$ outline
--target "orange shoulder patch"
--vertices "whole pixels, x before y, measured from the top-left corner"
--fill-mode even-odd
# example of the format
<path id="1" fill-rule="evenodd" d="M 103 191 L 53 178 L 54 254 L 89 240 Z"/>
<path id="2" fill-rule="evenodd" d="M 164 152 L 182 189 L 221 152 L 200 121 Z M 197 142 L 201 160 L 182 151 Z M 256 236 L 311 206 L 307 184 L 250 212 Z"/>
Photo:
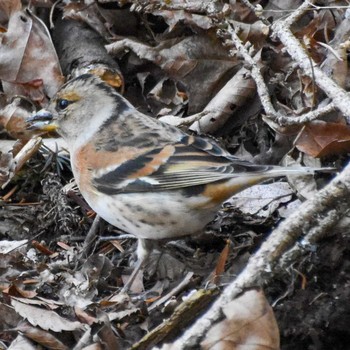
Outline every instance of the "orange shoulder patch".
<path id="1" fill-rule="evenodd" d="M 175 153 L 175 147 L 172 145 L 168 145 L 164 147 L 162 151 L 152 157 L 152 160 L 143 167 L 131 175 L 130 178 L 136 178 L 150 175 L 156 171 L 157 171 L 160 166 L 166 163 L 169 158 Z"/>

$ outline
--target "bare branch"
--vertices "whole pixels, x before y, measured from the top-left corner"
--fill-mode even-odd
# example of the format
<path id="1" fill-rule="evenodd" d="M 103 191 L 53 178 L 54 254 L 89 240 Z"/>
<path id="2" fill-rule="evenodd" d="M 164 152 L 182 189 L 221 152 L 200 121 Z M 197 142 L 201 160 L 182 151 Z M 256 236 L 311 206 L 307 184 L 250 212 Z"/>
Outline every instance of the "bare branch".
<path id="1" fill-rule="evenodd" d="M 271 102 L 270 95 L 262 74 L 256 61 L 249 53 L 246 45 L 243 45 L 235 30 L 228 20 L 227 23 L 228 27 L 227 31 L 231 36 L 233 43 L 244 59 L 251 67 L 251 75 L 256 83 L 258 94 L 263 107 L 267 115 L 264 117 L 281 126 L 285 126 L 303 124 L 319 118 L 323 115 L 327 114 L 335 109 L 335 105 L 331 103 L 324 107 L 322 107 L 300 116 L 286 116 L 275 110 Z M 299 17 L 301 12 L 298 8 L 297 14 L 293 13 L 293 15 Z"/>
<path id="2" fill-rule="evenodd" d="M 290 29 L 291 24 L 296 20 L 307 10 L 310 3 L 306 1 L 290 16 L 285 20 L 280 20 L 272 25 L 272 29 L 275 36 L 277 36 L 284 45 L 289 54 L 303 70 L 305 74 L 314 79 L 316 84 L 331 98 L 336 108 L 338 108 L 346 117 L 350 118 L 350 97 L 348 92 L 338 86 L 333 79 L 329 77 L 324 73 L 307 53 L 304 49 L 302 45 L 294 35 Z"/>

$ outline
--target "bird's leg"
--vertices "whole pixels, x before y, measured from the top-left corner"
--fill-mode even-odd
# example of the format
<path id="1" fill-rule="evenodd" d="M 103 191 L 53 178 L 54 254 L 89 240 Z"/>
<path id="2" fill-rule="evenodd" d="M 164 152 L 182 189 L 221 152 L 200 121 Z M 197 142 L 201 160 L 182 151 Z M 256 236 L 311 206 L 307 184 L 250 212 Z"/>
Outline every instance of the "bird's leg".
<path id="1" fill-rule="evenodd" d="M 138 239 L 137 254 L 137 261 L 133 271 L 128 280 L 123 287 L 121 291 L 122 293 L 128 291 L 132 285 L 134 281 L 136 276 L 140 270 L 140 269 L 144 267 L 148 260 L 151 252 L 152 252 L 153 248 L 153 244 L 152 240 L 144 239 L 139 238 L 141 239 Z"/>

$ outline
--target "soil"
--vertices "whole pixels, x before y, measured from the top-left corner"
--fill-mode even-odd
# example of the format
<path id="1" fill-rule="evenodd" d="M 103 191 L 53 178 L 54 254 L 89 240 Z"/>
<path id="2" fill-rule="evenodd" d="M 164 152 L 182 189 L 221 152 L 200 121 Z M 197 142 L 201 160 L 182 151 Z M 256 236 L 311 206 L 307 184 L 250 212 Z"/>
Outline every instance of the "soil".
<path id="1" fill-rule="evenodd" d="M 297 349 L 319 350 L 324 349 L 349 349 L 350 339 L 349 325 L 350 321 L 350 268 L 349 235 L 339 231 L 337 234 L 325 240 L 302 262 L 289 271 L 289 279 L 286 278 L 277 290 L 281 296 L 284 289 L 280 287 L 284 285 L 286 297 L 278 301 L 274 309 L 281 334 L 281 348 L 286 350 Z M 275 287 L 269 286 L 267 293 Z"/>

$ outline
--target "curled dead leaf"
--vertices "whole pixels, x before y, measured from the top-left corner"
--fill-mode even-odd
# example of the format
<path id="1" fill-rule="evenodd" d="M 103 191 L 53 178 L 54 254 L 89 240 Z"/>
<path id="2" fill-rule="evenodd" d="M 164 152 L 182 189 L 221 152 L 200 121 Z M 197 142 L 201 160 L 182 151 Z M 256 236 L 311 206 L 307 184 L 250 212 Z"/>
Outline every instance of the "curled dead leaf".
<path id="1" fill-rule="evenodd" d="M 253 350 L 279 349 L 279 333 L 277 324 L 272 309 L 268 303 L 262 291 L 251 290 L 246 292 L 226 305 L 223 309 L 226 319 L 220 322 L 210 329 L 205 339 L 201 344 L 203 350 L 217 350 L 221 349 L 240 350 L 246 349 Z"/>
<path id="2" fill-rule="evenodd" d="M 0 79 L 3 80 L 3 88 L 5 93 L 9 95 L 26 95 L 31 97 L 35 101 L 42 103 L 46 101 L 47 96 L 52 97 L 64 81 L 56 53 L 51 40 L 50 35 L 44 23 L 30 11 L 28 9 L 24 11 L 16 11 L 10 15 L 7 32 L 0 35 Z"/>
<path id="3" fill-rule="evenodd" d="M 43 346 L 48 349 L 57 350 L 66 350 L 69 348 L 65 345 L 58 339 L 53 335 L 46 331 L 44 331 L 36 327 L 31 327 L 28 323 L 24 323 L 20 325 L 19 325 L 16 330 L 20 331 L 23 335 L 35 342 Z"/>
<path id="4" fill-rule="evenodd" d="M 4 19 L 8 20 L 12 13 L 19 11 L 22 7 L 21 1 L 19 0 L 4 0 L 0 1 L 0 9 L 1 17 L 0 15 L 1 22 L 2 24 Z"/>
<path id="5" fill-rule="evenodd" d="M 20 139 L 27 140 L 33 136 L 33 132 L 27 130 L 26 123 L 26 119 L 31 115 L 35 108 L 31 102 L 27 99 L 21 96 L 16 96 L 11 103 L 5 106 L 0 112 L 0 126 L 3 126 L 5 128 L 9 135 L 16 139 Z"/>
<path id="6" fill-rule="evenodd" d="M 16 298 L 12 297 L 11 302 L 12 306 L 15 308 L 16 312 L 24 318 L 28 320 L 28 322 L 34 326 L 39 326 L 45 330 L 51 330 L 55 332 L 67 331 L 71 331 L 83 328 L 83 326 L 80 322 L 76 321 L 71 321 L 59 316 L 56 312 L 52 311 L 26 304 L 24 299 Z"/>
<path id="7" fill-rule="evenodd" d="M 295 142 L 295 146 L 301 151 L 314 157 L 321 157 L 338 154 L 345 153 L 350 151 L 350 126 L 344 124 L 319 121 L 313 121 L 303 127 Z"/>

